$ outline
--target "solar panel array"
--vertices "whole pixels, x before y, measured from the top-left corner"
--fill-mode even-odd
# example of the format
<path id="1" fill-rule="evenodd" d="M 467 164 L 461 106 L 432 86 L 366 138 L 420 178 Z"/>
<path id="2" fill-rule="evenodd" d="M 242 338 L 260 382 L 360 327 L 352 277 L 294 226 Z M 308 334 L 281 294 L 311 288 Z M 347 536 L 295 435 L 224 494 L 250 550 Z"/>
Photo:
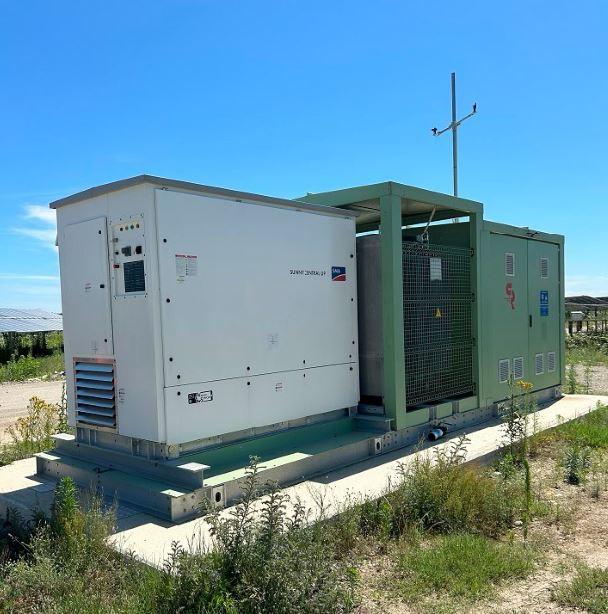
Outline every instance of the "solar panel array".
<path id="1" fill-rule="evenodd" d="M 38 309 L 22 309 L 0 308 L 0 333 L 30 333 L 59 331 L 63 330 L 62 316 L 59 314 Z"/>

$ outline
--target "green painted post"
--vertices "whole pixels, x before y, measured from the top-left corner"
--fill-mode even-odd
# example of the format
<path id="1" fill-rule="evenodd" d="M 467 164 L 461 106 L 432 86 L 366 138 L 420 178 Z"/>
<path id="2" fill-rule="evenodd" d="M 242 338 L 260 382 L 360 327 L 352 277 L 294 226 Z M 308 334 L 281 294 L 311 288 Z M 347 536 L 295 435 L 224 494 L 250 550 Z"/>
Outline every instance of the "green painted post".
<path id="1" fill-rule="evenodd" d="M 481 300 L 481 264 L 480 255 L 482 248 L 482 214 L 478 213 L 471 213 L 469 217 L 470 246 L 473 251 L 471 266 L 471 291 L 474 296 L 474 301 L 472 305 L 472 328 L 475 339 L 475 344 L 473 348 L 473 376 L 476 383 L 476 394 L 480 406 L 483 402 L 485 392 L 484 387 L 484 376 L 482 367 L 483 363 L 483 349 L 485 341 L 483 335 Z"/>
<path id="2" fill-rule="evenodd" d="M 565 264 L 564 260 L 565 238 L 559 236 L 559 285 L 560 289 L 559 294 L 559 316 L 560 324 L 559 331 L 560 353 L 560 378 L 562 387 L 565 387 L 566 379 L 566 359 L 565 336 L 565 322 L 566 318 L 565 305 Z"/>
<path id="3" fill-rule="evenodd" d="M 405 367 L 403 307 L 402 221 L 401 204 L 401 196 L 390 193 L 380 197 L 380 240 L 381 260 L 383 341 L 384 359 L 383 368 L 384 404 L 386 416 L 390 418 L 394 430 L 406 427 Z"/>

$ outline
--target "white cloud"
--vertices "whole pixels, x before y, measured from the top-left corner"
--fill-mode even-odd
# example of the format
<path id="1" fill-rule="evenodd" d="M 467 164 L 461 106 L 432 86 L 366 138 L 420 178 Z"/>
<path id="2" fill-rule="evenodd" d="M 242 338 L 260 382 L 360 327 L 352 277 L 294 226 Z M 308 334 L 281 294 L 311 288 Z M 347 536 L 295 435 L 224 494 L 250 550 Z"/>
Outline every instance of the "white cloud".
<path id="1" fill-rule="evenodd" d="M 566 296 L 576 296 L 581 295 L 596 296 L 608 296 L 608 276 L 597 275 L 595 276 L 568 276 L 566 279 Z"/>
<path id="2" fill-rule="evenodd" d="M 54 226 L 56 222 L 56 218 L 55 211 L 51 209 L 47 206 L 35 205 L 26 205 L 25 208 L 26 214 L 26 218 L 39 220 L 47 224 Z"/>
<path id="3" fill-rule="evenodd" d="M 41 205 L 25 205 L 25 211 L 24 218 L 31 221 L 31 225 L 16 227 L 12 229 L 12 233 L 32 238 L 41 243 L 46 247 L 55 249 L 56 233 L 56 225 L 55 212 L 49 208 Z"/>
<path id="4" fill-rule="evenodd" d="M 55 282 L 59 281 L 59 276 L 51 275 L 32 275 L 28 274 L 8 273 L 0 273 L 0 280 L 16 280 L 23 281 L 21 280 L 30 281 L 44 281 Z"/>
<path id="5" fill-rule="evenodd" d="M 52 229 L 43 229 L 19 227 L 12 229 L 14 233 L 36 239 L 49 247 L 55 247 L 56 234 L 56 230 Z"/>

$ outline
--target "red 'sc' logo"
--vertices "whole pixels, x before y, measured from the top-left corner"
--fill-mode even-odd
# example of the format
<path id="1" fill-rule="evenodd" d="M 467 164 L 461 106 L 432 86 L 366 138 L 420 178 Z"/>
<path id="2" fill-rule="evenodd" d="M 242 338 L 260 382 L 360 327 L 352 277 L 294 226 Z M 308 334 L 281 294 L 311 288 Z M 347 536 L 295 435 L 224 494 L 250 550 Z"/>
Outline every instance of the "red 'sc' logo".
<path id="1" fill-rule="evenodd" d="M 508 282 L 505 287 L 505 292 L 507 299 L 510 304 L 511 307 L 514 311 L 515 307 L 515 293 L 511 282 Z"/>

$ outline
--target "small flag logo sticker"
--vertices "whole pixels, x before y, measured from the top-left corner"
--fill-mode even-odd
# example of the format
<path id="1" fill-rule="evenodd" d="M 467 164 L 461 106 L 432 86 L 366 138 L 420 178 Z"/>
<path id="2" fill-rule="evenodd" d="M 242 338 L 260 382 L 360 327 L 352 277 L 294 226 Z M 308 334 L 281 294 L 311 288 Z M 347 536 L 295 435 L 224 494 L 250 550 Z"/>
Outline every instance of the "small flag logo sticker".
<path id="1" fill-rule="evenodd" d="M 346 267 L 332 266 L 331 275 L 332 281 L 346 281 Z"/>

